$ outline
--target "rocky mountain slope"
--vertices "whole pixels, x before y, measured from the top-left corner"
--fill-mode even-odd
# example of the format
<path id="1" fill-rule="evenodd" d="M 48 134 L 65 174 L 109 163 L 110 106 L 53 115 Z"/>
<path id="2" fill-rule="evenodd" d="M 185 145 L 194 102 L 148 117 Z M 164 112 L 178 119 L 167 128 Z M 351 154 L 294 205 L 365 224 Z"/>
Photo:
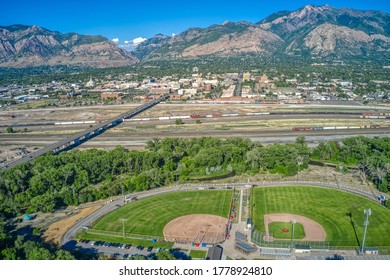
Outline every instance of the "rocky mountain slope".
<path id="1" fill-rule="evenodd" d="M 114 43 L 102 36 L 89 36 L 72 33 L 62 34 L 58 32 L 48 30 L 38 26 L 12 25 L 13 26 L 0 27 L 0 66 L 5 67 L 23 67 L 45 65 L 77 64 L 95 67 L 112 67 L 136 64 L 138 60 L 128 52 L 121 49 Z"/>
<path id="2" fill-rule="evenodd" d="M 378 56 L 384 55 L 390 58 L 390 14 L 374 11 L 363 11 L 351 9 L 337 9 L 327 5 L 321 6 L 308 5 L 296 11 L 282 11 L 271 15 L 256 24 L 245 22 L 226 22 L 220 25 L 213 25 L 207 28 L 191 28 L 173 37 L 159 35 L 148 40 L 139 45 L 133 53 L 139 60 L 148 60 L 180 58 L 193 58 L 212 55 L 217 56 L 233 56 L 247 54 L 252 54 L 260 56 L 272 56 L 279 55 L 302 56 L 310 57 L 315 56 L 353 57 L 365 55 Z"/>

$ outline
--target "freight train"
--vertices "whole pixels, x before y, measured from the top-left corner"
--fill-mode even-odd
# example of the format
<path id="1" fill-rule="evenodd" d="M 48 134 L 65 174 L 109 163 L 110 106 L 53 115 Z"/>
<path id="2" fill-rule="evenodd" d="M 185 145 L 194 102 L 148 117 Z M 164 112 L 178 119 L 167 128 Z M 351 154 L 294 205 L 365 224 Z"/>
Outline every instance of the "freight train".
<path id="1" fill-rule="evenodd" d="M 329 130 L 356 129 L 375 129 L 380 128 L 380 125 L 368 125 L 364 126 L 323 126 L 305 127 L 293 127 L 292 130 L 295 131 L 310 131 Z"/>

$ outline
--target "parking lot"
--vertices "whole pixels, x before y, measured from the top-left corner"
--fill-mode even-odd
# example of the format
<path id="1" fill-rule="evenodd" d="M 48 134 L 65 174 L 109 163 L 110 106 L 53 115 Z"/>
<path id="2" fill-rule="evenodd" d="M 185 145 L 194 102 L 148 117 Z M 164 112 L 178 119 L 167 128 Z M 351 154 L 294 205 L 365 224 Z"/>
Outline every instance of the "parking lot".
<path id="1" fill-rule="evenodd" d="M 162 250 L 159 248 L 148 247 L 146 248 L 140 245 L 136 246 L 132 246 L 131 244 L 122 244 L 109 242 L 95 241 L 85 240 L 81 240 L 76 244 L 76 248 L 83 249 L 91 253 L 98 254 L 104 254 L 108 255 L 112 257 L 121 258 L 125 258 L 139 256 L 139 255 L 148 256 Z"/>

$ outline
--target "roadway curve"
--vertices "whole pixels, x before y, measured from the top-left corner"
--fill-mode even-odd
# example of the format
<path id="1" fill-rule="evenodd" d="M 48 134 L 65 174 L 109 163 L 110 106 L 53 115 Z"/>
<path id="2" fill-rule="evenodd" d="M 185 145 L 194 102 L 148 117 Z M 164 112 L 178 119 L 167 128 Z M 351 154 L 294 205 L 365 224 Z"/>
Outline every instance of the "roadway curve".
<path id="1" fill-rule="evenodd" d="M 369 199 L 379 204 L 377 197 L 378 194 L 386 195 L 375 190 L 371 191 L 371 192 L 349 186 L 325 182 L 303 181 L 274 181 L 268 182 L 262 181 L 264 182 L 241 183 L 217 184 L 186 184 L 155 189 L 148 191 L 140 192 L 131 194 L 131 197 L 137 197 L 137 199 L 141 199 L 166 193 L 182 191 L 197 190 L 202 190 L 205 188 L 210 188 L 225 189 L 229 187 L 240 188 L 254 185 L 257 187 L 268 187 L 291 186 L 301 185 L 302 186 L 309 186 L 323 188 L 335 189 L 361 196 Z M 61 240 L 61 244 L 66 248 L 71 249 L 75 244 L 76 234 L 83 229 L 83 227 L 91 225 L 92 223 L 108 213 L 126 204 L 123 197 L 116 197 L 113 201 L 105 204 L 99 209 L 86 217 L 80 220 L 64 234 Z"/>

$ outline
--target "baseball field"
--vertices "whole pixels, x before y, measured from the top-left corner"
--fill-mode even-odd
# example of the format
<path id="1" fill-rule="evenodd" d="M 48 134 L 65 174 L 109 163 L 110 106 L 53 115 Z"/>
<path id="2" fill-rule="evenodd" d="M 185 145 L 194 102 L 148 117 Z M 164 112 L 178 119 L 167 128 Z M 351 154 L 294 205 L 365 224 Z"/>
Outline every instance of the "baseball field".
<path id="1" fill-rule="evenodd" d="M 124 206 L 110 213 L 103 217 L 94 225 L 92 229 L 110 232 L 122 233 L 123 228 L 122 219 L 124 219 L 125 229 L 126 234 L 133 234 L 162 237 L 165 226 L 170 222 L 180 217 L 198 214 L 211 215 L 226 218 L 229 212 L 230 203 L 232 198 L 232 190 L 200 190 L 194 191 L 179 192 L 160 195 L 140 200 Z"/>
<path id="2" fill-rule="evenodd" d="M 363 210 L 370 208 L 373 214 L 369 217 L 369 223 L 365 246 L 390 246 L 390 211 L 387 209 L 365 198 L 337 190 L 297 186 L 290 186 L 288 187 L 274 187 L 254 188 L 253 193 L 252 204 L 253 222 L 256 229 L 262 232 L 266 232 L 266 226 L 268 229 L 267 217 L 272 217 L 270 222 L 284 222 L 289 221 L 290 217 L 298 217 L 298 222 L 305 224 L 305 219 L 311 221 L 314 226 L 317 225 L 323 232 L 323 241 L 327 241 L 332 246 L 361 246 L 363 236 L 365 215 Z M 310 227 L 304 229 L 304 234 L 307 236 L 311 234 Z M 284 215 L 288 219 L 283 219 Z M 300 216 L 302 221 L 299 220 Z"/>

